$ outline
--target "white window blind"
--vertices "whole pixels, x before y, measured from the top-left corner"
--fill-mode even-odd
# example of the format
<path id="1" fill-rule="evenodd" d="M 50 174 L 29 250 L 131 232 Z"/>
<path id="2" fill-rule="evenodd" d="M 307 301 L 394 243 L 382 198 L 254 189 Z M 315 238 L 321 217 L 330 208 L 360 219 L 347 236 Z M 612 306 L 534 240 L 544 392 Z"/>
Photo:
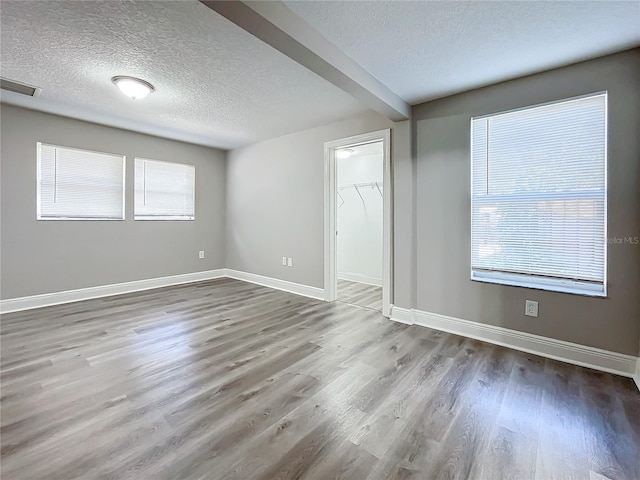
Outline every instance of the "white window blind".
<path id="1" fill-rule="evenodd" d="M 606 158 L 607 152 L 606 139 L 607 95 L 604 93 L 472 119 L 472 250 L 471 257 L 472 279 L 497 283 L 600 296 L 606 295 Z"/>
<path id="2" fill-rule="evenodd" d="M 71 148 L 37 143 L 37 219 L 43 220 L 124 220 L 124 173 L 125 157 L 121 155 L 94 152 Z"/>
<path id="3" fill-rule="evenodd" d="M 135 220 L 193 220 L 195 216 L 195 166 L 177 163 L 135 158 Z"/>

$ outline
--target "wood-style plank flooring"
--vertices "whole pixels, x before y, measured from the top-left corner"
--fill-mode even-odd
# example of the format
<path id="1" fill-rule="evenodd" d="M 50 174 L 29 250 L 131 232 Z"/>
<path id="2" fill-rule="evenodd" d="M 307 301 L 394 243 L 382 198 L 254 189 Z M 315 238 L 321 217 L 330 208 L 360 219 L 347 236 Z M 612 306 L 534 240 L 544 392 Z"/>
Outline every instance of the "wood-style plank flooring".
<path id="1" fill-rule="evenodd" d="M 1 324 L 1 480 L 140 479 L 148 480 L 275 479 L 630 479 L 640 478 L 640 395 L 631 380 L 557 362 L 433 330 L 391 322 L 375 311 L 338 302 L 326 303 L 233 280 L 217 280 L 4 315 Z"/>
<path id="2" fill-rule="evenodd" d="M 382 311 L 382 288 L 367 284 L 340 279 L 338 279 L 337 290 L 337 299 L 342 302 L 354 305 Z"/>

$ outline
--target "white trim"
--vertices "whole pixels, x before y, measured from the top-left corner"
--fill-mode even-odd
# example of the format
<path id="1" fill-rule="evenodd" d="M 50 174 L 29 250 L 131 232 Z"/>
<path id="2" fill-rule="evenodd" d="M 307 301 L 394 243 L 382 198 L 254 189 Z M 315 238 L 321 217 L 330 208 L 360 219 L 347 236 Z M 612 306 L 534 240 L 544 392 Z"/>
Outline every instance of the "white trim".
<path id="1" fill-rule="evenodd" d="M 198 272 L 113 284 L 16 298 L 0 300 L 0 313 L 8 313 L 104 297 L 123 294 L 181 284 L 220 278 L 232 278 L 320 300 L 324 300 L 325 293 L 323 289 L 259 275 L 225 268 Z"/>
<path id="2" fill-rule="evenodd" d="M 471 196 L 471 231 L 474 232 L 474 202 L 485 203 L 495 197 L 507 197 L 506 204 L 515 199 L 525 199 L 530 201 L 557 200 L 603 199 L 604 205 L 602 273 L 602 280 L 591 280 L 566 278 L 566 273 L 558 272 L 558 277 L 540 274 L 511 272 L 491 269 L 487 266 L 481 267 L 477 265 L 474 253 L 474 239 L 472 233 L 471 246 L 471 280 L 475 281 L 558 292 L 597 297 L 607 297 L 608 248 L 608 165 L 609 161 L 608 142 L 608 90 L 537 104 L 470 118 Z M 583 100 L 591 100 L 599 97 L 604 99 L 604 138 L 603 142 L 604 150 L 603 191 L 559 192 L 521 192 L 513 194 L 493 195 L 482 188 L 479 195 L 474 192 L 474 123 L 479 120 L 489 120 L 496 117 L 507 116 L 519 112 L 530 111 L 555 105 L 574 103 Z M 487 145 L 487 165 L 489 165 L 489 154 Z M 487 124 L 487 142 L 489 133 Z M 529 270 L 522 264 L 523 270 Z M 518 269 L 513 264 L 513 269 Z"/>
<path id="3" fill-rule="evenodd" d="M 590 282 L 559 278 L 495 271 L 485 271 L 472 269 L 470 279 L 473 281 L 497 284 L 536 289 L 589 296 L 598 297 L 606 297 L 606 283 Z"/>
<path id="4" fill-rule="evenodd" d="M 337 291 L 336 242 L 336 172 L 335 149 L 350 147 L 382 140 L 384 150 L 383 195 L 383 231 L 382 314 L 388 318 L 391 312 L 392 290 L 392 215 L 392 199 L 393 195 L 391 177 L 391 129 L 386 129 L 327 142 L 324 145 L 325 152 L 324 157 L 324 301 L 336 301 Z"/>
<path id="5" fill-rule="evenodd" d="M 529 353 L 585 367 L 629 377 L 634 377 L 640 389 L 640 376 L 638 372 L 640 368 L 640 358 L 633 356 L 546 337 L 447 316 L 418 310 L 409 310 L 393 306 L 391 319 L 399 322 L 418 325 L 443 331 L 499 345 Z"/>
<path id="6" fill-rule="evenodd" d="M 390 319 L 397 322 L 410 325 L 414 324 L 447 332 L 566 362 L 628 377 L 632 377 L 640 391 L 640 358 L 628 355 L 550 338 L 427 312 L 399 307 L 392 305 L 390 309 Z M 235 270 L 223 268 L 219 269 L 94 287 L 2 300 L 0 300 L 0 313 L 7 313 L 128 293 L 187 283 L 227 277 L 260 285 L 320 300 L 325 300 L 325 289 Z"/>
<path id="7" fill-rule="evenodd" d="M 174 161 L 158 160 L 142 157 L 134 157 L 134 221 L 195 221 L 196 205 L 195 201 L 196 195 L 196 165 Z M 192 186 L 192 199 L 193 203 L 191 211 L 191 214 L 183 212 L 179 214 L 171 213 L 154 214 L 144 213 L 138 213 L 138 207 L 142 211 L 146 206 L 147 178 L 147 173 L 148 164 L 155 164 L 177 165 L 184 168 L 189 174 L 189 180 L 192 180 L 191 188 Z M 137 176 L 139 161 L 142 165 L 142 191 L 143 201 L 141 206 L 139 200 Z"/>
<path id="8" fill-rule="evenodd" d="M 397 322 L 409 325 L 413 325 L 415 323 L 413 317 L 413 312 L 411 309 L 407 309 L 399 307 L 392 305 L 390 319 Z"/>
<path id="9" fill-rule="evenodd" d="M 0 300 L 0 313 L 7 313 L 67 303 L 122 294 L 174 285 L 226 277 L 226 269 L 213 270 L 189 273 L 108 285 L 98 286 L 65 291 Z"/>
<path id="10" fill-rule="evenodd" d="M 509 114 L 525 110 L 531 110 L 556 104 L 573 102 L 597 96 L 608 96 L 608 91 L 606 90 L 596 92 L 562 99 L 558 99 L 533 105 L 529 105 L 515 108 L 499 112 L 470 117 L 472 121 L 475 120 L 500 116 Z"/>
<path id="11" fill-rule="evenodd" d="M 382 287 L 382 279 L 369 276 L 357 273 L 345 272 L 339 272 L 336 277 L 339 279 L 376 286 Z"/>
<path id="12" fill-rule="evenodd" d="M 292 293 L 320 300 L 325 300 L 325 290 L 321 288 L 309 286 L 292 282 L 256 274 L 229 269 L 226 269 L 226 276 L 233 279 L 244 281 L 267 287 Z"/>
<path id="13" fill-rule="evenodd" d="M 127 173 L 126 155 L 90 150 L 74 147 L 70 147 L 42 142 L 36 142 L 37 155 L 36 162 L 37 177 L 36 186 L 36 221 L 126 221 L 126 192 L 127 186 L 126 181 L 127 177 Z M 42 168 L 42 145 L 56 149 L 74 150 L 79 152 L 103 155 L 109 155 L 115 157 L 122 157 L 122 206 L 121 217 L 117 218 L 113 217 L 89 217 L 67 216 L 58 215 L 52 216 L 43 216 L 41 212 Z"/>

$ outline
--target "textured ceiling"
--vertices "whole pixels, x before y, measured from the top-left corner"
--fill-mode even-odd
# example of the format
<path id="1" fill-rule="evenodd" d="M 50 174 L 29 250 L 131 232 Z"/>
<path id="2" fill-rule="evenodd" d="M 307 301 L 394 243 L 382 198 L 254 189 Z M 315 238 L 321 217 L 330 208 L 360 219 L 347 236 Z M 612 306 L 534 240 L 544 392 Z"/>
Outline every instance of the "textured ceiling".
<path id="1" fill-rule="evenodd" d="M 0 64 L 3 77 L 41 87 L 44 91 L 35 99 L 2 91 L 2 101 L 27 107 L 128 129 L 221 148 L 231 148 L 326 123 L 367 110 L 353 98 L 194 0 L 166 2 L 74 1 L 3 1 L 0 5 Z M 145 79 L 156 87 L 156 91 L 144 100 L 132 101 L 120 93 L 110 80 L 114 75 L 131 75 Z"/>
<path id="2" fill-rule="evenodd" d="M 403 99 L 413 104 L 521 76 L 577 62 L 640 45 L 640 1 L 517 1 L 428 1 L 412 2 L 390 1 L 318 1 L 284 2 L 291 9 Z"/>
<path id="3" fill-rule="evenodd" d="M 323 124 L 362 112 L 367 108 L 345 93 L 195 0 L 171 1 L 4 1 L 0 2 L 0 64 L 2 76 L 43 88 L 43 93 L 35 99 L 2 91 L 4 102 L 133 130 L 223 148 L 235 147 Z M 640 45 L 640 1 L 427 1 L 421 2 L 375 1 L 340 2 L 308 1 L 285 4 L 393 91 L 412 104 Z M 156 91 L 144 100 L 135 102 L 123 96 L 109 80 L 115 75 L 134 75 L 154 83 Z"/>

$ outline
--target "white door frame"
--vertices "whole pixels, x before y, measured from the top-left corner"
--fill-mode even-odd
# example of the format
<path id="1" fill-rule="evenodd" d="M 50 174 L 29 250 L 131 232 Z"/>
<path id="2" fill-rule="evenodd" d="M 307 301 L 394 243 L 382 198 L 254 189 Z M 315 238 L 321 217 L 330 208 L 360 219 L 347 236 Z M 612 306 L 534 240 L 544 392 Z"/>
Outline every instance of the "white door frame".
<path id="1" fill-rule="evenodd" d="M 388 318 L 390 314 L 392 295 L 392 200 L 391 163 L 390 151 L 391 129 L 386 129 L 332 141 L 325 143 L 324 162 L 324 283 L 325 301 L 334 301 L 337 297 L 336 235 L 336 163 L 335 150 L 378 141 L 383 141 L 384 162 L 383 183 L 383 250 L 382 289 L 383 294 L 382 305 L 382 314 Z"/>

